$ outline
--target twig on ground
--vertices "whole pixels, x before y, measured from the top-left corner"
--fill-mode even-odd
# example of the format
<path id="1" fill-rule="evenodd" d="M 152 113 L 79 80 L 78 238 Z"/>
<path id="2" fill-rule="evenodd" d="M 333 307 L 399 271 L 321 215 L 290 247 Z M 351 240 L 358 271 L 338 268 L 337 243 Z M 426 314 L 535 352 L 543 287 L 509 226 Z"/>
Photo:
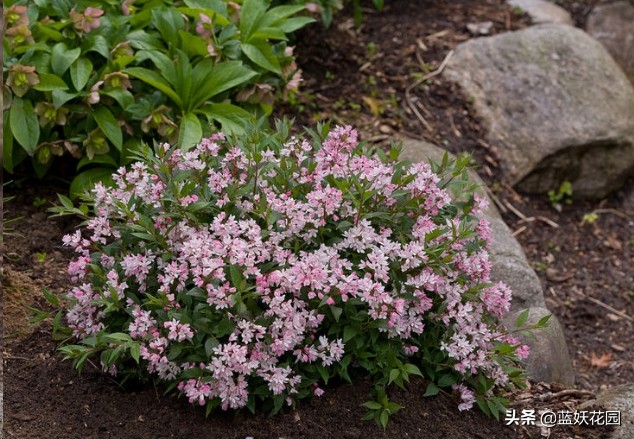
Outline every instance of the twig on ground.
<path id="1" fill-rule="evenodd" d="M 527 226 L 523 226 L 521 227 L 512 233 L 512 236 L 515 237 L 527 230 Z"/>
<path id="2" fill-rule="evenodd" d="M 508 208 L 512 212 L 519 218 L 524 221 L 529 222 L 530 222 L 531 219 L 530 219 L 516 208 L 509 202 L 506 200 L 504 200 L 504 203 Z"/>
<path id="3" fill-rule="evenodd" d="M 590 296 L 587 296 L 586 299 L 604 308 L 625 319 L 631 322 L 634 322 L 634 318 L 623 312 L 618 310 L 611 306 L 601 301 L 600 300 Z"/>
<path id="4" fill-rule="evenodd" d="M 593 211 L 593 213 L 599 214 L 606 213 L 610 213 L 625 219 L 629 219 L 630 217 L 631 216 L 626 213 L 622 212 L 616 209 L 608 208 L 601 208 Z"/>
<path id="5" fill-rule="evenodd" d="M 559 228 L 559 224 L 548 218 L 543 216 L 537 216 L 536 219 L 545 223 L 549 225 L 554 228 Z"/>
<path id="6" fill-rule="evenodd" d="M 450 50 L 443 61 L 437 69 L 432 72 L 426 74 L 408 86 L 405 91 L 405 96 L 408 107 L 412 110 L 421 123 L 428 131 L 432 131 L 432 127 L 430 125 L 421 114 L 414 104 L 411 95 L 411 91 L 427 80 L 442 73 L 442 72 L 453 55 L 454 51 Z"/>

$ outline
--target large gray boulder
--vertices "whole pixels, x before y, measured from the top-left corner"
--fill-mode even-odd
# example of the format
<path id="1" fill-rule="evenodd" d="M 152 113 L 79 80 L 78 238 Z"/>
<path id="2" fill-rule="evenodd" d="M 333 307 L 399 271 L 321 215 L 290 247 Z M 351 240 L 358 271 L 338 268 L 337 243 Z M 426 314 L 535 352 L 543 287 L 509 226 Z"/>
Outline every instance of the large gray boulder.
<path id="1" fill-rule="evenodd" d="M 493 240 L 490 247 L 489 252 L 493 267 L 491 272 L 492 280 L 496 282 L 503 281 L 513 290 L 512 310 L 527 308 L 532 306 L 545 307 L 543 291 L 540 282 L 535 272 L 529 264 L 522 248 L 500 216 L 493 202 L 490 200 L 489 207 L 483 216 L 489 221 L 492 229 Z M 402 157 L 413 162 L 434 160 L 440 161 L 446 151 L 431 143 L 410 139 L 402 139 L 403 145 Z M 476 172 L 471 172 L 471 177 L 480 187 L 480 196 L 488 197 L 484 184 Z"/>
<path id="2" fill-rule="evenodd" d="M 596 406 L 602 407 L 607 411 L 620 412 L 620 426 L 616 427 L 607 437 L 611 439 L 630 439 L 634 438 L 634 384 L 626 384 L 613 387 L 603 392 L 594 400 L 588 401 L 580 406 L 578 410 L 591 410 Z"/>
<path id="3" fill-rule="evenodd" d="M 549 1 L 543 0 L 508 0 L 507 3 L 522 10 L 528 14 L 534 24 L 553 23 L 560 23 L 570 25 L 574 24 L 572 19 L 570 13 L 561 7 Z"/>
<path id="4" fill-rule="evenodd" d="M 533 337 L 520 336 L 521 341 L 530 347 L 529 357 L 524 362 L 529 377 L 537 382 L 559 383 L 571 387 L 575 385 L 575 375 L 562 328 L 557 318 L 548 310 L 542 307 L 530 307 L 528 311 L 528 317 L 525 323 L 526 326 L 536 325 L 539 320 L 547 315 L 551 315 L 546 328 L 533 330 Z M 514 325 L 522 311 L 518 311 L 504 318 L 504 322 L 510 330 L 519 329 Z"/>
<path id="5" fill-rule="evenodd" d="M 487 129 L 489 140 L 497 145 L 502 167 L 511 183 L 526 192 L 541 193 L 557 188 L 566 180 L 572 182 L 574 196 L 600 198 L 620 187 L 627 178 L 634 173 L 634 89 L 622 71 L 602 45 L 581 30 L 562 24 L 544 24 L 491 37 L 472 39 L 458 46 L 444 73 L 447 78 L 458 83 L 473 102 Z"/>
<path id="6" fill-rule="evenodd" d="M 632 2 L 624 1 L 619 1 L 612 3 L 602 4 L 595 7 L 588 17 L 586 27 L 587 32 L 594 38 L 601 42 L 623 70 L 634 85 L 634 0 Z"/>

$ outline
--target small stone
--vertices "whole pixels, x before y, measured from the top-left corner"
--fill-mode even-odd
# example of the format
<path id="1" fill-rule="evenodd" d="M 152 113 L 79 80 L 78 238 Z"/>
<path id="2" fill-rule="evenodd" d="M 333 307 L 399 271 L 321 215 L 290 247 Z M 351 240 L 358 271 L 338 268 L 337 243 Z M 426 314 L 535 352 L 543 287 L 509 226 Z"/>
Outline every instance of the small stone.
<path id="1" fill-rule="evenodd" d="M 379 127 L 379 131 L 384 134 L 389 134 L 393 132 L 392 128 L 388 125 L 384 124 L 381 124 Z"/>
<path id="2" fill-rule="evenodd" d="M 509 5 L 519 8 L 527 13 L 530 17 L 532 22 L 536 24 L 549 23 L 560 23 L 568 25 L 572 25 L 574 24 L 570 14 L 563 8 L 549 1 L 541 0 L 508 0 Z"/>
<path id="3" fill-rule="evenodd" d="M 493 26 L 493 22 L 489 21 L 484 22 L 470 23 L 466 24 L 467 29 L 472 35 L 476 36 L 485 35 L 489 35 Z"/>

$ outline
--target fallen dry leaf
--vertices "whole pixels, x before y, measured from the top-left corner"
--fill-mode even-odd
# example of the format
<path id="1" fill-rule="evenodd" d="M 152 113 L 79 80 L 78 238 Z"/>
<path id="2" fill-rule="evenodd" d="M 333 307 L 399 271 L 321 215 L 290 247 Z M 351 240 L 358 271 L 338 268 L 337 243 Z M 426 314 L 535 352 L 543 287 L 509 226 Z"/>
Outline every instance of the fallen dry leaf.
<path id="1" fill-rule="evenodd" d="M 610 365 L 611 357 L 612 357 L 611 353 L 606 353 L 599 355 L 598 355 L 593 352 L 592 351 L 590 358 L 590 365 L 594 367 L 601 368 L 605 368 L 609 366 Z"/>

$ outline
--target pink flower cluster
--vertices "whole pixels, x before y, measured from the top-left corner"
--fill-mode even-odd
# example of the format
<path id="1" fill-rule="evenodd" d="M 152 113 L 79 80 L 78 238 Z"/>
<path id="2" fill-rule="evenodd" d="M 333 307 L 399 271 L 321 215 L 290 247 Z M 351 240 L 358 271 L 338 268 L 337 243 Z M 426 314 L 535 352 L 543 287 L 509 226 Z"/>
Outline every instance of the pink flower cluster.
<path id="1" fill-rule="evenodd" d="M 75 287 L 68 293 L 73 305 L 66 316 L 75 336 L 83 339 L 107 328 L 114 320 L 127 316 L 126 326 L 119 328 L 141 344 L 141 354 L 148 371 L 166 380 L 175 380 L 190 402 L 200 404 L 216 401 L 223 409 L 244 407 L 249 401 L 252 383 L 264 383 L 272 395 L 292 396 L 309 385 L 316 396 L 324 391 L 301 373 L 302 365 L 316 364 L 327 367 L 341 361 L 347 351 L 343 339 L 328 335 L 333 313 L 350 302 L 365 313 L 386 340 L 401 340 L 404 354 L 415 357 L 420 347 L 418 339 L 428 325 L 443 326 L 445 337 L 437 342 L 454 364 L 454 370 L 468 377 L 482 371 L 502 386 L 509 379 L 491 354 L 494 344 L 505 333 L 494 321 L 509 310 L 511 293 L 503 284 L 478 288 L 489 281 L 490 263 L 486 249 L 491 234 L 487 223 L 472 216 L 448 216 L 444 211 L 453 201 L 428 163 L 417 163 L 404 170 L 401 179 L 395 177 L 395 164 L 360 153 L 356 131 L 349 127 L 336 127 L 318 148 L 296 137 L 283 144 L 254 148 L 233 146 L 220 134 L 204 140 L 188 153 L 162 144 L 154 158 L 117 172 L 114 189 L 97 184 L 93 193 L 95 217 L 87 223 L 93 235 L 85 240 L 79 232 L 64 238 L 64 244 L 73 247 L 80 256 L 68 266 Z M 474 404 L 473 392 L 461 385 L 461 410 Z M 484 202 L 477 199 L 473 211 L 484 208 Z M 464 295 L 476 292 L 478 300 L 466 300 Z"/>

